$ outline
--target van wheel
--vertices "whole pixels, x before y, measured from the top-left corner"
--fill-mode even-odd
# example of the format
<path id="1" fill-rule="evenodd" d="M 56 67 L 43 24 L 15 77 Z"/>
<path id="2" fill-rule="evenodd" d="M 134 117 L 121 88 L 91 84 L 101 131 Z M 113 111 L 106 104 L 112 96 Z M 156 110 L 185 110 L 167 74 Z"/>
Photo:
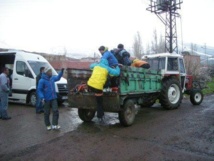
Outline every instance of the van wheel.
<path id="1" fill-rule="evenodd" d="M 86 109 L 78 109 L 78 114 L 81 120 L 83 120 L 85 122 L 89 122 L 93 119 L 95 115 L 95 111 L 94 110 Z"/>
<path id="2" fill-rule="evenodd" d="M 127 100 L 124 105 L 122 111 L 119 112 L 119 119 L 121 124 L 125 126 L 129 126 L 133 124 L 135 117 L 135 106 L 133 101 L 131 100 Z"/>
<path id="3" fill-rule="evenodd" d="M 36 106 L 36 92 L 34 91 L 30 93 L 29 98 L 29 104 L 32 106 Z"/>

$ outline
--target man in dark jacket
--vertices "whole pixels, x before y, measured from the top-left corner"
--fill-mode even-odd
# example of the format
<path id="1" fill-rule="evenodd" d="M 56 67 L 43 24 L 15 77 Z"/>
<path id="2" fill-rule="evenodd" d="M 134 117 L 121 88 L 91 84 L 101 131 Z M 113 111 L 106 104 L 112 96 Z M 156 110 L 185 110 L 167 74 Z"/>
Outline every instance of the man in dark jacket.
<path id="1" fill-rule="evenodd" d="M 46 67 L 44 70 L 44 74 L 43 72 L 42 77 L 39 81 L 38 88 L 38 92 L 39 96 L 42 101 L 44 105 L 44 116 L 45 124 L 47 128 L 47 130 L 56 129 L 56 130 L 60 129 L 60 126 L 58 124 L 59 113 L 58 109 L 57 96 L 55 89 L 55 84 L 53 84 L 57 81 L 59 81 L 63 74 L 64 70 L 64 68 L 63 67 L 60 73 L 56 76 L 52 76 L 52 70 L 50 67 Z M 52 118 L 52 125 L 51 127 L 50 118 L 50 110 L 52 106 L 53 117 Z"/>
<path id="2" fill-rule="evenodd" d="M 122 44 L 118 44 L 118 49 L 115 53 L 115 58 L 116 56 L 120 64 L 127 66 L 130 66 L 131 64 L 130 55 L 131 54 L 124 49 L 124 45 Z"/>
<path id="3" fill-rule="evenodd" d="M 40 69 L 40 73 L 37 75 L 36 80 L 36 96 L 37 94 L 36 101 L 36 113 L 39 114 L 44 112 L 44 111 L 43 107 L 44 109 L 41 99 L 39 98 L 38 91 L 38 83 L 41 78 L 44 71 L 45 67 L 41 67 Z"/>

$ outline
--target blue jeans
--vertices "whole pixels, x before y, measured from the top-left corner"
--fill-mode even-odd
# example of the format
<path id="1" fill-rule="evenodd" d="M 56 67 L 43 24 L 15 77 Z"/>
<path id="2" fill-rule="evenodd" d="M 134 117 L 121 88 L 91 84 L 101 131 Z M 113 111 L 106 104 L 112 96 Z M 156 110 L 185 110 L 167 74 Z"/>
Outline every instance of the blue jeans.
<path id="1" fill-rule="evenodd" d="M 7 112 L 8 106 L 8 93 L 4 92 L 0 92 L 0 117 L 5 118 L 9 117 L 8 116 Z"/>
<path id="2" fill-rule="evenodd" d="M 44 108 L 42 102 L 42 101 L 39 96 L 37 92 L 36 103 L 36 112 L 40 112 L 44 110 Z"/>

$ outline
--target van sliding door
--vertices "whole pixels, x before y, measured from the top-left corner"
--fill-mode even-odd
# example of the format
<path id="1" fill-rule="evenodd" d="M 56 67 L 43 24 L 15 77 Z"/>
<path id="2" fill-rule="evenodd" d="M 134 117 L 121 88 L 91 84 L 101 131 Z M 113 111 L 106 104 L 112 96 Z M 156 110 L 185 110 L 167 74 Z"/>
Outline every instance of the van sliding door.
<path id="1" fill-rule="evenodd" d="M 26 100 L 26 98 L 27 94 L 31 87 L 31 84 L 33 80 L 33 78 L 32 74 L 29 69 L 26 63 L 22 61 L 16 61 L 16 69 L 13 73 L 13 96 L 17 97 L 15 98 Z"/>

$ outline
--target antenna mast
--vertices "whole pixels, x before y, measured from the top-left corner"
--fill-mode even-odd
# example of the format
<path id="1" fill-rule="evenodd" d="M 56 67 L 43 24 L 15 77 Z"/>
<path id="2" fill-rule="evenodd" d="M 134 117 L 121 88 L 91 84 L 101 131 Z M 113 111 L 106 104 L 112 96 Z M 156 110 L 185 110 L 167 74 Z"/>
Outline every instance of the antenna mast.
<path id="1" fill-rule="evenodd" d="M 173 53 L 174 52 L 178 53 L 177 35 L 176 24 L 176 17 L 180 16 L 178 15 L 180 14 L 176 11 L 179 9 L 181 9 L 181 3 L 183 3 L 183 0 L 150 0 L 150 4 L 148 8 L 146 9 L 149 11 L 156 14 L 160 20 L 164 23 L 165 27 L 165 52 Z M 165 14 L 165 18 L 163 18 L 162 14 Z"/>

